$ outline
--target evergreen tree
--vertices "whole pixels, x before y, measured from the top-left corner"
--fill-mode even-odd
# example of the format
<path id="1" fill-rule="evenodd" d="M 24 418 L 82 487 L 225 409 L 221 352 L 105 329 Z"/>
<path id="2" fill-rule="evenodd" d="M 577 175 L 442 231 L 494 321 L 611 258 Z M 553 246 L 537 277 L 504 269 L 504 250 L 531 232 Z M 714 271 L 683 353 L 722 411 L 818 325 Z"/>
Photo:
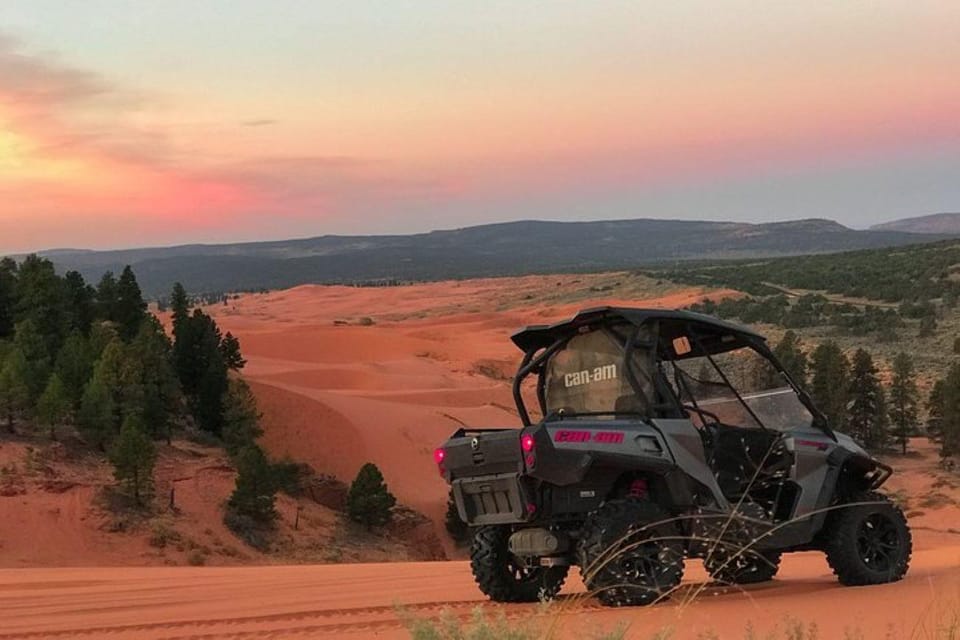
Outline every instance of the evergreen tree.
<path id="1" fill-rule="evenodd" d="M 246 360 L 241 356 L 239 340 L 228 331 L 223 338 L 220 345 L 220 350 L 225 364 L 229 369 L 237 371 L 241 370 L 245 366 Z"/>
<path id="2" fill-rule="evenodd" d="M 793 330 L 788 330 L 773 350 L 776 357 L 797 385 L 801 387 L 806 386 L 807 372 L 807 357 L 802 348 L 800 337 Z"/>
<path id="3" fill-rule="evenodd" d="M 186 292 L 181 283 L 177 282 L 173 287 L 170 304 L 173 340 L 174 358 L 174 366 L 186 394 L 192 395 L 193 389 L 189 382 L 196 378 L 193 348 L 195 340 L 191 330 L 190 304 Z"/>
<path id="4" fill-rule="evenodd" d="M 71 403 L 72 410 L 75 414 L 79 409 L 84 389 L 93 373 L 94 358 L 91 353 L 89 342 L 81 333 L 76 331 L 68 337 L 56 358 L 54 370 L 62 382 Z"/>
<path id="5" fill-rule="evenodd" d="M 121 372 L 123 389 L 124 411 L 140 415 L 149 433 L 156 437 L 166 437 L 169 441 L 172 422 L 178 407 L 180 396 L 179 385 L 172 364 L 172 346 L 159 322 L 154 316 L 148 316 L 141 324 L 137 335 L 126 350 L 125 362 Z"/>
<path id="6" fill-rule="evenodd" d="M 96 315 L 100 319 L 112 322 L 117 322 L 118 316 L 119 297 L 117 281 L 112 271 L 106 271 L 96 287 L 95 303 Z"/>
<path id="7" fill-rule="evenodd" d="M 115 314 L 112 319 L 118 324 L 120 337 L 125 341 L 130 341 L 136 336 L 142 322 L 146 316 L 147 305 L 143 299 L 141 290 L 131 267 L 127 265 L 123 270 L 117 283 L 116 292 L 116 303 Z"/>
<path id="8" fill-rule="evenodd" d="M 942 455 L 947 456 L 960 454 L 960 363 L 954 363 L 949 370 L 942 387 L 941 447 Z"/>
<path id="9" fill-rule="evenodd" d="M 17 300 L 16 296 L 17 286 L 17 264 L 12 258 L 6 257 L 0 260 L 0 340 L 12 336 L 16 320 L 16 314 Z"/>
<path id="10" fill-rule="evenodd" d="M 190 303 L 186 291 L 181 283 L 176 282 L 173 287 L 170 302 L 170 307 L 172 314 L 172 323 L 174 338 L 177 339 L 179 328 L 188 320 L 190 312 Z"/>
<path id="11" fill-rule="evenodd" d="M 193 415 L 202 429 L 219 435 L 222 429 L 223 419 L 223 397 L 228 388 L 228 371 L 220 349 L 221 337 L 219 329 L 213 319 L 198 309 L 194 311 L 189 324 L 191 335 L 195 337 L 195 363 L 196 380 L 192 381 L 193 393 L 191 407 Z"/>
<path id="12" fill-rule="evenodd" d="M 45 389 L 37 401 L 36 416 L 40 425 L 48 428 L 51 440 L 56 440 L 56 427 L 64 422 L 71 409 L 71 403 L 70 398 L 63 383 L 55 372 L 50 378 Z"/>
<path id="13" fill-rule="evenodd" d="M 822 343 L 813 351 L 811 359 L 811 394 L 817 406 L 826 417 L 831 428 L 842 431 L 846 428 L 847 406 L 849 395 L 849 362 L 837 344 L 829 340 Z"/>
<path id="14" fill-rule="evenodd" d="M 907 353 L 902 352 L 894 358 L 890 395 L 890 420 L 892 431 L 897 443 L 901 445 L 903 454 L 906 454 L 909 436 L 917 424 L 918 418 L 918 392 L 913 362 Z"/>
<path id="15" fill-rule="evenodd" d="M 156 449 L 152 440 L 146 433 L 142 423 L 134 416 L 128 416 L 124 421 L 119 434 L 110 448 L 109 458 L 114 467 L 114 477 L 122 487 L 135 501 L 139 506 L 148 497 L 152 488 L 152 477 L 156 456 Z"/>
<path id="16" fill-rule="evenodd" d="M 16 317 L 19 325 L 29 324 L 39 337 L 45 357 L 49 363 L 59 350 L 61 344 L 68 331 L 69 323 L 69 314 L 63 281 L 57 276 L 52 262 L 31 254 L 19 266 L 17 278 L 17 295 Z M 31 354 L 26 354 L 31 363 L 35 360 Z"/>
<path id="17" fill-rule="evenodd" d="M 373 526 L 386 524 L 392 517 L 392 508 L 396 503 L 396 499 L 388 490 L 381 472 L 374 463 L 365 463 L 349 488 L 347 499 L 347 508 L 349 517 L 353 520 L 364 525 L 368 528 Z"/>
<path id="18" fill-rule="evenodd" d="M 25 363 L 22 380 L 29 390 L 30 405 L 33 405 L 39 397 L 46 385 L 50 372 L 50 360 L 44 338 L 37 328 L 33 320 L 27 319 L 16 325 L 14 340 L 14 348 L 23 355 Z"/>
<path id="19" fill-rule="evenodd" d="M 88 444 L 102 450 L 106 450 L 108 444 L 113 440 L 115 432 L 115 407 L 112 395 L 104 386 L 102 382 L 95 378 L 86 385 L 77 418 L 78 426 L 81 434 Z"/>
<path id="20" fill-rule="evenodd" d="M 936 318 L 932 315 L 928 315 L 921 318 L 919 328 L 919 337 L 922 338 L 932 337 L 935 333 L 937 327 Z"/>
<path id="21" fill-rule="evenodd" d="M 853 437 L 857 439 L 868 449 L 880 449 L 885 445 L 887 437 L 884 428 L 886 420 L 883 393 L 877 375 L 877 371 L 870 354 L 862 349 L 858 349 L 854 355 L 849 390 L 851 398 L 848 421 L 848 427 Z"/>
<path id="22" fill-rule="evenodd" d="M 3 361 L 0 361 L 0 410 L 7 423 L 8 432 L 14 433 L 14 419 L 16 415 L 26 410 L 30 405 L 30 391 L 26 383 L 28 365 L 25 358 L 20 350 L 13 348 L 8 351 Z"/>
<path id="23" fill-rule="evenodd" d="M 255 398 L 247 383 L 240 378 L 230 378 L 229 387 L 223 401 L 224 411 L 224 419 L 222 436 L 226 450 L 232 456 L 236 456 L 246 447 L 253 444 L 262 433 L 259 423 L 260 415 L 258 411 Z"/>
<path id="24" fill-rule="evenodd" d="M 108 344 L 119 337 L 114 325 L 110 322 L 106 321 L 95 321 L 91 328 L 88 341 L 91 358 L 95 361 L 99 359 L 102 353 Z"/>
<path id="25" fill-rule="evenodd" d="M 272 473 L 272 468 L 261 448 L 255 445 L 248 445 L 241 450 L 237 456 L 237 474 L 234 491 L 231 495 L 228 504 L 229 508 L 240 515 L 246 516 L 261 524 L 269 524 L 276 519 L 275 501 L 277 488 Z"/>
<path id="26" fill-rule="evenodd" d="M 76 271 L 68 271 L 64 277 L 64 285 L 70 320 L 70 330 L 87 336 L 94 320 L 96 310 L 94 302 L 96 294 L 96 290 L 85 282 L 81 274 Z"/>
<path id="27" fill-rule="evenodd" d="M 111 435 L 118 432 L 124 420 L 126 404 L 130 394 L 124 387 L 124 383 L 129 377 L 126 360 L 125 346 L 117 337 L 106 346 L 95 364 L 92 379 L 110 396 L 110 406 L 113 412 Z"/>
<path id="28" fill-rule="evenodd" d="M 928 413 L 927 428 L 929 435 L 938 440 L 942 434 L 942 425 L 944 406 L 944 394 L 945 380 L 941 379 L 934 382 L 928 397 L 926 408 Z"/>
<path id="29" fill-rule="evenodd" d="M 448 493 L 447 510 L 445 517 L 445 528 L 451 537 L 458 546 L 464 546 L 469 543 L 471 536 L 469 527 L 460 517 L 453 495 L 452 487 Z"/>

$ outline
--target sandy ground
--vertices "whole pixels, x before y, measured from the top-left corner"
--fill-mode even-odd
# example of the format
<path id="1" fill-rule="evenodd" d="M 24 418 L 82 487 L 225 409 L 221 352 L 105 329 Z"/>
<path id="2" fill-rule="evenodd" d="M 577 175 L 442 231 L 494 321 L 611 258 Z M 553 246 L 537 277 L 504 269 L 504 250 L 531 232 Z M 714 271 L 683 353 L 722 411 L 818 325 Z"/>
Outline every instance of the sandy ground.
<path id="1" fill-rule="evenodd" d="M 395 610 L 398 604 L 419 618 L 436 618 L 446 611 L 467 617 L 481 601 L 465 562 L 437 562 L 348 565 L 214 568 L 125 568 L 0 570 L 0 638 L 224 639 L 229 638 L 409 638 Z M 673 638 L 694 640 L 713 630 L 721 638 L 743 638 L 748 623 L 761 636 L 794 620 L 816 622 L 822 639 L 842 638 L 847 630 L 858 629 L 864 638 L 924 638 L 960 604 L 960 539 L 952 545 L 917 551 L 909 576 L 899 584 L 848 589 L 837 585 L 820 553 L 786 555 L 778 580 L 744 590 L 707 587 L 690 605 L 683 602 L 697 586 L 690 581 L 672 602 L 641 609 L 603 609 L 593 600 L 576 595 L 583 591 L 578 579 L 572 577 L 560 600 L 552 605 L 548 618 L 556 624 L 556 637 L 573 638 L 623 624 L 629 625 L 628 637 L 646 639 L 662 628 L 674 628 Z M 511 619 L 528 620 L 537 613 L 534 605 L 510 605 L 502 608 Z M 704 580 L 699 563 L 689 561 L 687 580 Z"/>

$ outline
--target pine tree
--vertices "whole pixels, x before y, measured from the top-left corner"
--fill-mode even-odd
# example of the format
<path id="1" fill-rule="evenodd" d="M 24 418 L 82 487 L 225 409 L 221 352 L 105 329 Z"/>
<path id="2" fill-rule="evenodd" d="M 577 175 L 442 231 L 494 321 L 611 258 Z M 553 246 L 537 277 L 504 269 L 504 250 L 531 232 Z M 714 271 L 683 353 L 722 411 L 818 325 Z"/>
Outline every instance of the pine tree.
<path id="1" fill-rule="evenodd" d="M 117 281 L 112 271 L 107 271 L 103 275 L 96 288 L 95 302 L 96 316 L 103 320 L 111 322 L 117 322 L 119 297 L 118 298 Z"/>
<path id="2" fill-rule="evenodd" d="M 395 497 L 389 492 L 381 472 L 374 463 L 366 463 L 361 468 L 349 489 L 347 500 L 347 509 L 349 517 L 353 520 L 369 528 L 373 526 L 386 524 L 392 517 L 392 508 L 396 503 Z"/>
<path id="3" fill-rule="evenodd" d="M 26 257 L 18 268 L 16 297 L 17 297 L 16 313 L 17 323 L 22 326 L 29 324 L 39 337 L 39 341 L 43 346 L 43 356 L 49 362 L 59 350 L 62 341 L 68 332 L 69 322 L 69 310 L 63 282 L 56 274 L 53 263 L 34 254 Z M 32 354 L 27 353 L 28 361 L 32 363 L 35 359 Z"/>
<path id="4" fill-rule="evenodd" d="M 196 337 L 196 369 L 198 376 L 195 383 L 192 410 L 194 416 L 202 429 L 220 435 L 223 423 L 223 397 L 228 387 L 228 370 L 220 350 L 221 336 L 216 324 L 211 318 L 199 310 L 195 310 L 190 323 L 191 331 Z"/>
<path id="5" fill-rule="evenodd" d="M 901 445 L 903 454 L 906 454 L 909 437 L 918 422 L 918 392 L 913 362 L 908 354 L 902 352 L 894 358 L 890 395 L 890 420 L 892 431 L 897 443 Z"/>
<path id="6" fill-rule="evenodd" d="M 228 331 L 223 338 L 220 345 L 220 349 L 224 362 L 229 369 L 237 371 L 242 370 L 247 361 L 241 356 L 239 340 Z"/>
<path id="7" fill-rule="evenodd" d="M 96 311 L 94 302 L 96 294 L 96 290 L 85 282 L 81 274 L 76 271 L 68 271 L 64 276 L 64 288 L 68 306 L 70 330 L 84 335 L 88 335 L 94 319 Z"/>
<path id="8" fill-rule="evenodd" d="M 64 422 L 71 409 L 71 401 L 64 385 L 59 376 L 55 372 L 50 378 L 45 389 L 37 401 L 36 416 L 39 423 L 49 429 L 51 441 L 56 439 L 56 427 Z"/>
<path id="9" fill-rule="evenodd" d="M 116 434 L 122 425 L 125 415 L 125 409 L 129 396 L 129 391 L 124 389 L 124 382 L 129 376 L 126 360 L 126 347 L 117 337 L 106 346 L 95 364 L 92 378 L 110 397 L 110 404 L 113 414 L 112 434 Z"/>
<path id="10" fill-rule="evenodd" d="M 174 365 L 184 390 L 188 395 L 192 393 L 192 389 L 188 389 L 188 380 L 196 377 L 193 368 L 193 338 L 190 325 L 190 304 L 185 290 L 181 283 L 177 282 L 173 287 L 170 304 L 173 340 L 174 358 Z"/>
<path id="11" fill-rule="evenodd" d="M 21 370 L 22 380 L 29 390 L 30 404 L 33 405 L 39 397 L 46 385 L 50 372 L 50 362 L 45 341 L 42 335 L 38 330 L 33 320 L 27 319 L 17 324 L 14 339 L 14 348 L 22 354 L 25 362 L 25 367 Z"/>
<path id="12" fill-rule="evenodd" d="M 273 475 L 272 468 L 261 448 L 255 445 L 248 445 L 239 452 L 236 462 L 237 472 L 234 490 L 227 505 L 235 512 L 248 517 L 261 524 L 268 524 L 274 521 L 277 516 L 275 505 L 277 487 Z"/>
<path id="13" fill-rule="evenodd" d="M 88 444 L 102 450 L 106 450 L 108 444 L 113 440 L 115 433 L 115 408 L 113 399 L 111 394 L 101 381 L 94 379 L 85 386 L 77 419 L 80 432 Z"/>
<path id="14" fill-rule="evenodd" d="M 0 410 L 7 423 L 7 428 L 10 433 L 14 433 L 14 419 L 16 415 L 26 410 L 30 405 L 30 390 L 26 383 L 27 370 L 28 366 L 25 358 L 20 350 L 13 348 L 6 355 L 4 359 L 0 364 Z"/>
<path id="15" fill-rule="evenodd" d="M 937 326 L 936 318 L 932 315 L 928 315 L 921 318 L 919 329 L 919 337 L 922 338 L 932 337 L 935 333 Z"/>
<path id="16" fill-rule="evenodd" d="M 190 306 L 187 294 L 182 284 L 177 281 L 173 287 L 170 302 L 170 307 L 172 314 L 172 324 L 174 336 L 176 340 L 178 329 L 188 320 L 190 312 Z"/>
<path id="17" fill-rule="evenodd" d="M 226 450 L 232 456 L 236 456 L 246 447 L 255 443 L 256 439 L 263 433 L 259 425 L 260 414 L 257 408 L 255 397 L 247 383 L 240 378 L 232 378 L 229 382 L 229 387 L 223 401 L 224 411 L 224 420 L 222 436 Z"/>
<path id="18" fill-rule="evenodd" d="M 810 391 L 816 405 L 826 417 L 832 429 L 843 431 L 846 427 L 847 407 L 849 396 L 849 363 L 837 343 L 828 340 L 822 343 L 813 351 L 811 359 L 811 374 Z"/>
<path id="19" fill-rule="evenodd" d="M 148 433 L 157 438 L 166 437 L 169 442 L 171 426 L 180 400 L 179 384 L 172 363 L 172 346 L 159 322 L 154 316 L 148 316 L 141 324 L 137 335 L 127 348 L 125 362 L 121 375 L 123 388 L 124 412 L 139 414 L 146 426 Z"/>
<path id="20" fill-rule="evenodd" d="M 141 290 L 131 267 L 127 265 L 123 270 L 117 282 L 117 301 L 115 321 L 119 324 L 120 337 L 126 341 L 130 341 L 137 335 L 141 323 L 146 316 L 147 305 L 143 299 Z"/>
<path id="21" fill-rule="evenodd" d="M 16 296 L 17 286 L 17 275 L 18 267 L 16 262 L 11 257 L 0 258 L 0 340 L 12 336 L 16 320 L 16 314 L 17 300 Z"/>
<path id="22" fill-rule="evenodd" d="M 806 386 L 807 376 L 807 357 L 802 348 L 800 337 L 793 330 L 788 330 L 772 351 L 783 367 L 798 386 L 802 387 Z"/>
<path id="23" fill-rule="evenodd" d="M 851 401 L 848 417 L 848 427 L 853 437 L 857 439 L 868 449 L 879 449 L 884 446 L 887 436 L 884 430 L 885 416 L 883 392 L 877 377 L 877 371 L 870 354 L 862 349 L 858 349 L 854 355 L 849 389 Z"/>
<path id="24" fill-rule="evenodd" d="M 89 341 L 80 333 L 76 331 L 68 337 L 56 358 L 54 370 L 62 382 L 71 403 L 72 410 L 75 414 L 79 409 L 84 389 L 93 373 L 94 358 L 91 353 Z"/>
<path id="25" fill-rule="evenodd" d="M 960 454 L 960 363 L 954 363 L 949 370 L 943 384 L 942 403 L 941 438 L 941 453 L 945 456 Z"/>
<path id="26" fill-rule="evenodd" d="M 929 435 L 938 440 L 942 434 L 942 425 L 944 406 L 944 394 L 945 380 L 941 379 L 934 382 L 927 400 L 926 407 L 928 413 L 927 428 Z"/>
<path id="27" fill-rule="evenodd" d="M 124 421 L 119 434 L 109 451 L 109 458 L 114 467 L 114 477 L 139 506 L 149 495 L 152 488 L 152 477 L 156 456 L 156 449 L 153 442 L 147 434 L 141 422 L 135 416 L 128 416 Z"/>

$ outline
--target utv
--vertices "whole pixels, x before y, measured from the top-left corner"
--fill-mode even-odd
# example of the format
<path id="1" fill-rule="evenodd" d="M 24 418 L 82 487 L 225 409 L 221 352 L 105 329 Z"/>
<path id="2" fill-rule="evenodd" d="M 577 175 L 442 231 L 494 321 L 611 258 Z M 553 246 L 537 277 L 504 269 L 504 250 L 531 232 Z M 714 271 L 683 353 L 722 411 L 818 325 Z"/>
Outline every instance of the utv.
<path id="1" fill-rule="evenodd" d="M 525 353 L 512 385 L 522 429 L 460 429 L 434 455 L 442 476 L 449 482 L 460 518 L 472 528 L 471 566 L 480 590 L 496 602 L 532 601 L 557 595 L 571 565 L 579 565 L 586 587 L 608 606 L 648 604 L 667 596 L 681 581 L 685 557 L 701 558 L 714 581 L 743 585 L 773 579 L 783 552 L 821 549 L 842 585 L 870 585 L 900 580 L 907 570 L 913 543 L 903 512 L 877 489 L 891 475 L 891 468 L 872 457 L 847 436 L 833 431 L 825 418 L 777 360 L 761 336 L 746 328 L 688 311 L 602 307 L 583 311 L 567 322 L 524 328 L 511 339 Z"/>

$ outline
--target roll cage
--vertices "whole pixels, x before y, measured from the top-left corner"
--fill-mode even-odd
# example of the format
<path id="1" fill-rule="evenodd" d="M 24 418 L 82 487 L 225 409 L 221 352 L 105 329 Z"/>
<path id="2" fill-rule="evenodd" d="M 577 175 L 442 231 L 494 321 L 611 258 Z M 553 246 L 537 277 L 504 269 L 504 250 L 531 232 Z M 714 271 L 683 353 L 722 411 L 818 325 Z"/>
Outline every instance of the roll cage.
<path id="1" fill-rule="evenodd" d="M 693 394 L 688 392 L 692 404 L 685 404 L 679 396 L 685 383 L 678 378 L 672 386 L 662 365 L 666 362 L 678 362 L 699 357 L 705 358 L 745 410 L 762 429 L 768 429 L 713 357 L 747 346 L 772 365 L 813 417 L 813 424 L 836 441 L 824 415 L 816 407 L 808 395 L 792 378 L 769 348 L 764 337 L 747 328 L 704 315 L 686 311 L 601 307 L 582 311 L 570 320 L 552 325 L 531 326 L 513 335 L 512 340 L 525 353 L 513 382 L 513 395 L 521 420 L 526 427 L 532 424 L 522 393 L 522 386 L 528 375 L 537 374 L 536 396 L 545 421 L 564 416 L 547 414 L 544 367 L 555 354 L 566 346 L 573 337 L 598 330 L 607 331 L 621 350 L 624 375 L 640 408 L 614 412 L 619 416 L 632 416 L 645 421 L 655 418 L 683 418 L 693 412 L 702 416 L 711 414 L 699 406 Z M 633 353 L 639 348 L 652 350 L 655 365 L 649 371 L 637 370 Z M 575 414 L 581 416 L 615 413 L 604 411 Z"/>

